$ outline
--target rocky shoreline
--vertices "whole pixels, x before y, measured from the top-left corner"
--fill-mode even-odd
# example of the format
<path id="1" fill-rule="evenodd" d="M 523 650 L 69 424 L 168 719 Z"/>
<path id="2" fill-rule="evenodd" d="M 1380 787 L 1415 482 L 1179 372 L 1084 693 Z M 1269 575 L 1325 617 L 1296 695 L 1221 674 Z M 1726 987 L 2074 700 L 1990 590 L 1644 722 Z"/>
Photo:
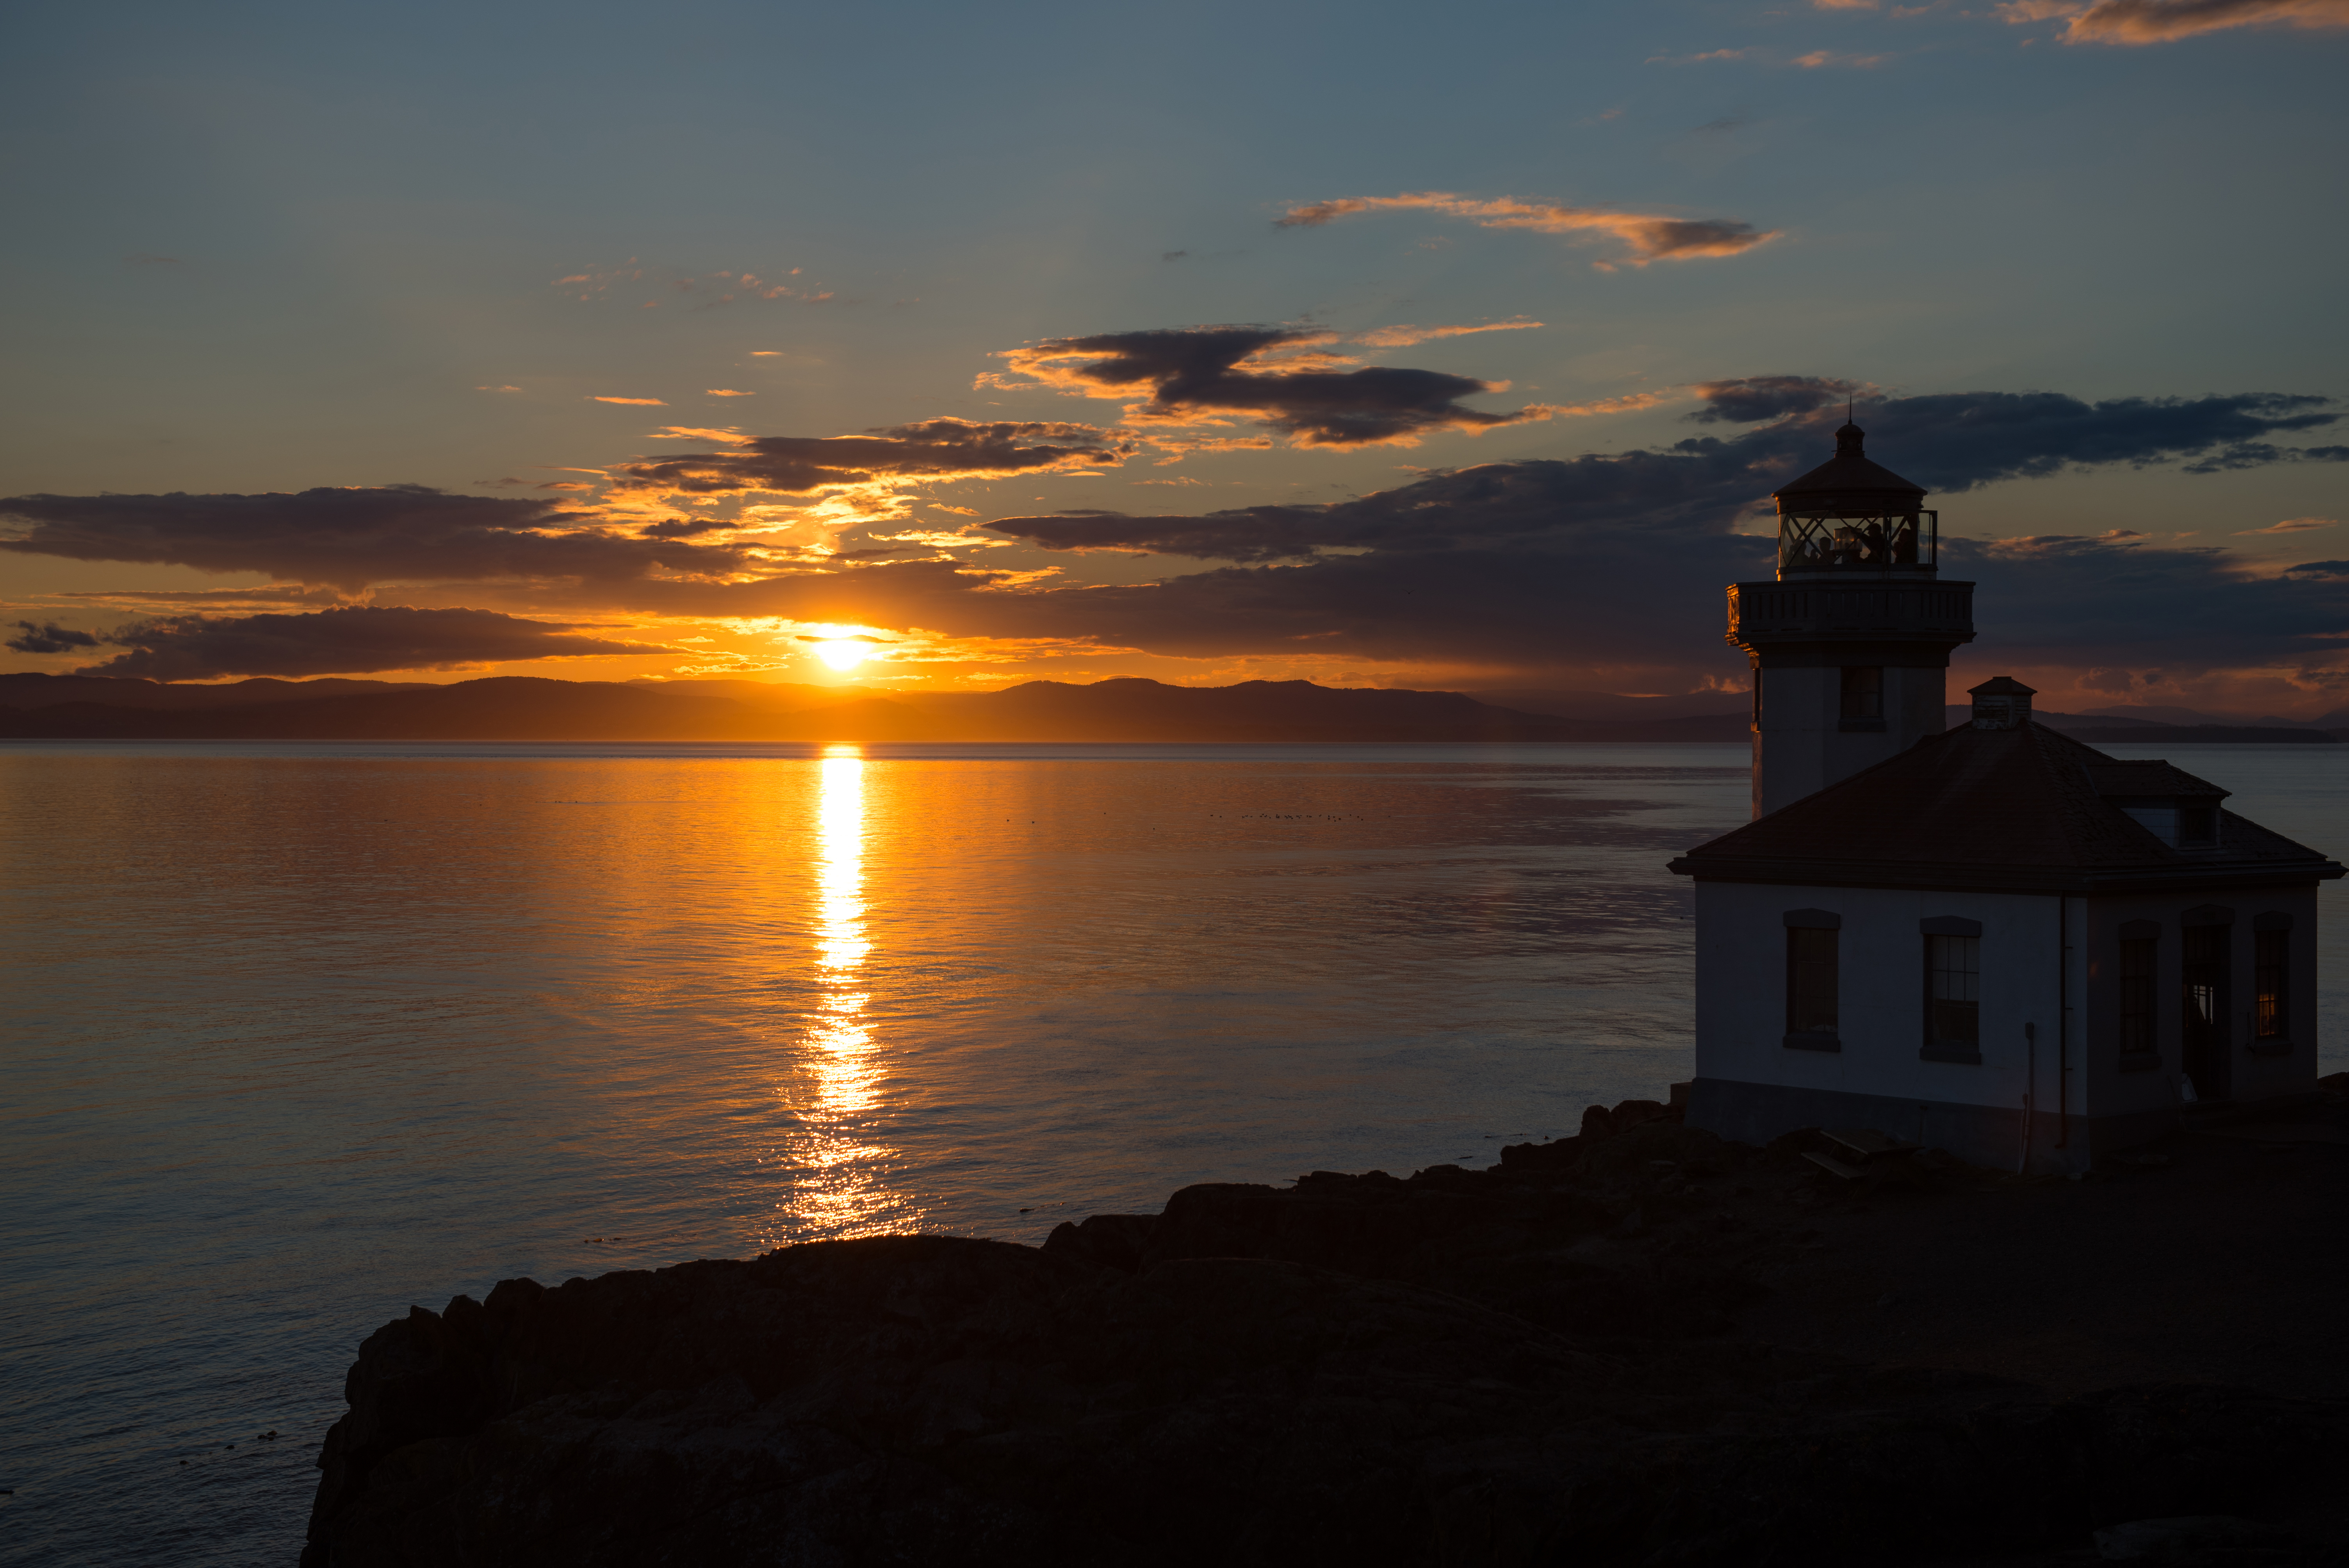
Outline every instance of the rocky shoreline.
<path id="1" fill-rule="evenodd" d="M 1177 1191 L 1159 1215 L 1100 1215 L 1058 1228 L 1041 1248 L 941 1236 L 876 1237 L 543 1285 L 522 1280 L 390 1323 L 366 1340 L 346 1386 L 351 1411 L 327 1437 L 305 1568 L 497 1565 L 1269 1564 L 1803 1564 L 2095 1561 L 2096 1530 L 2187 1514 L 2227 1519 L 2131 1536 L 2165 1561 L 2349 1563 L 2339 1467 L 2349 1452 L 2349 1373 L 2337 1336 L 2349 1164 L 2349 1074 L 2312 1100 L 2180 1134 L 2086 1183 L 2003 1177 L 1925 1156 L 1847 1181 L 1806 1160 L 1804 1134 L 1756 1150 L 1686 1127 L 1655 1101 L 1592 1109 L 1578 1137 L 1507 1148 L 1495 1169 L 1306 1175 L 1290 1187 L 1211 1183 Z M 2065 1356 L 2048 1326 L 2084 1315 L 2115 1320 L 2115 1341 Z"/>

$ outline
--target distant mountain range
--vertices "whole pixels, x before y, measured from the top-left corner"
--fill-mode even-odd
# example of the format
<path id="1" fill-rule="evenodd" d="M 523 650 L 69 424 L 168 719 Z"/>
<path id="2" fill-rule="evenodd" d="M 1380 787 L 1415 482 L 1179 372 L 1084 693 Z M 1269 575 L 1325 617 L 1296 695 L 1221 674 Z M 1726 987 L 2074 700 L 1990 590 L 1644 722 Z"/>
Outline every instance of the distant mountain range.
<path id="1" fill-rule="evenodd" d="M 596 683 L 508 676 L 449 684 L 254 680 L 217 686 L 181 686 L 98 677 L 0 675 L 0 738 L 48 738 L 945 742 L 1498 741 L 1743 739 L 1744 711 L 1628 724 L 1569 719 L 1500 707 L 1458 693 L 1325 687 L 1306 682 L 1251 682 L 1201 689 L 1127 677 L 1084 685 L 1037 681 L 990 693 L 892 693 L 740 681 Z"/>
<path id="2" fill-rule="evenodd" d="M 1652 742 L 1744 740 L 1749 715 L 1742 698 L 1625 697 L 1600 693 L 1524 691 L 1467 693 L 1326 687 L 1300 680 L 1186 688 L 1133 677 L 1081 685 L 1039 681 L 986 693 L 921 693 L 724 680 L 602 683 L 510 676 L 445 684 L 327 679 L 297 682 L 262 678 L 212 686 L 18 672 L 0 676 L 0 738 L 960 742 L 1565 741 Z M 2349 740 L 2349 711 L 2338 729 L 2271 719 L 2253 725 L 2178 724 L 2135 717 L 2151 710 L 2204 720 L 2189 709 L 2136 710 L 2088 715 L 2041 712 L 2041 721 L 2090 743 Z M 1964 723 L 1971 710 L 1952 705 L 1949 723 Z"/>

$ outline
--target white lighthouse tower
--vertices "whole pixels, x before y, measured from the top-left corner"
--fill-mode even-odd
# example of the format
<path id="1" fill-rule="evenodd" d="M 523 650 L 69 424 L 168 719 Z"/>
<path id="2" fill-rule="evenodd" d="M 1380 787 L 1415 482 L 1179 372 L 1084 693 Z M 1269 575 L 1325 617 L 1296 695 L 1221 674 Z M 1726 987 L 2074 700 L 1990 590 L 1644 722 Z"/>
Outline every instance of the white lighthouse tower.
<path id="1" fill-rule="evenodd" d="M 1754 674 L 1754 816 L 1760 817 L 1893 756 L 1944 727 L 1946 673 L 1951 649 L 1972 639 L 1971 583 L 1938 578 L 1938 513 L 1922 508 L 1925 490 L 1865 457 L 1862 430 L 1849 421 L 1837 432 L 1836 456 L 1775 492 L 1779 518 L 1776 580 L 1731 586 L 1727 639 L 1747 651 Z"/>

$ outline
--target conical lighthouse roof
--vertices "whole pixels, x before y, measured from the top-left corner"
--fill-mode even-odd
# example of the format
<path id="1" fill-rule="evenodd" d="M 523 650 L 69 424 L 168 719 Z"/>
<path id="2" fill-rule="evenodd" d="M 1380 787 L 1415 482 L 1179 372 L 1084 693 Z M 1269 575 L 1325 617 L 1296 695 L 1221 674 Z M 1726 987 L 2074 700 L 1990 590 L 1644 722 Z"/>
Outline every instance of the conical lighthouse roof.
<path id="1" fill-rule="evenodd" d="M 1850 515 L 1898 515 L 1917 510 L 1926 492 L 1924 489 L 1865 457 L 1863 450 L 1864 431 L 1849 421 L 1837 431 L 1837 452 L 1833 458 L 1773 492 L 1782 512 L 1826 512 Z"/>

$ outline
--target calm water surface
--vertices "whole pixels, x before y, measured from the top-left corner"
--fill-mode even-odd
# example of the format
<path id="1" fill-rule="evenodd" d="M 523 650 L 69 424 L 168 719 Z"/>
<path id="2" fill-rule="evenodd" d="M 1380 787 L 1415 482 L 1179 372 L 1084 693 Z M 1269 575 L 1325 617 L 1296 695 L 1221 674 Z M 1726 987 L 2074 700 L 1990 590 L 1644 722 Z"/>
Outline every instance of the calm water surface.
<path id="1" fill-rule="evenodd" d="M 6 1245 L 0 1431 L 0 1563 L 291 1565 L 350 1351 L 384 1319 L 521 1274 L 544 1280 L 910 1227 L 1033 1242 L 1064 1216 L 1151 1209 L 1185 1182 L 1492 1160 L 1501 1141 L 1569 1130 L 1586 1102 L 1658 1093 L 1689 1067 L 1688 890 L 1661 862 L 1744 816 L 1743 746 L 808 748 L 15 743 L 0 750 L 0 890 L 9 991 L 0 1226 Z M 2349 823 L 2349 748 L 2169 748 L 2164 755 L 2236 789 L 2238 810 L 2337 853 Z M 2328 1047 L 2349 1011 L 2349 912 L 2333 884 L 2325 978 Z"/>

